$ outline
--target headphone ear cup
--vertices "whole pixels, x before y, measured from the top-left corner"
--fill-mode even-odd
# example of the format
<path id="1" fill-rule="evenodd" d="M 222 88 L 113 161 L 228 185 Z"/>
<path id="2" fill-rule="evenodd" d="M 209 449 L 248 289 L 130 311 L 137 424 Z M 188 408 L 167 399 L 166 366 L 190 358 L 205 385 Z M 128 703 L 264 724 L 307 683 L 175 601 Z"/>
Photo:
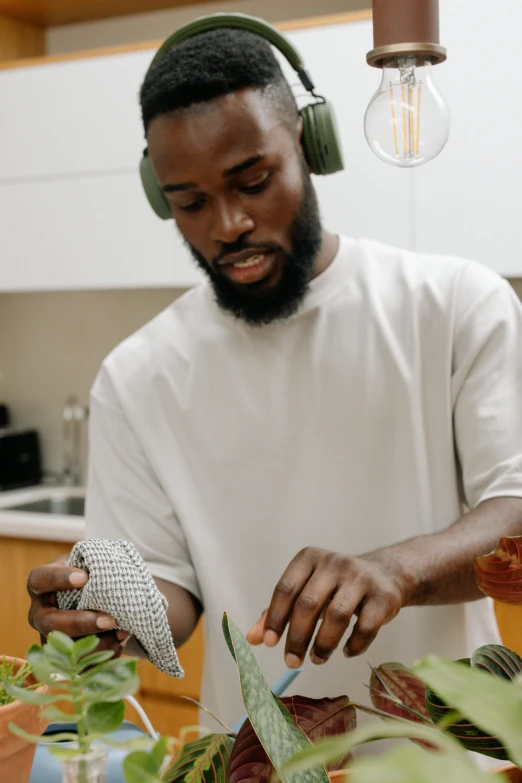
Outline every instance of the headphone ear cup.
<path id="1" fill-rule="evenodd" d="M 302 119 L 302 144 L 306 161 L 312 173 L 318 175 L 323 174 L 322 167 L 317 145 L 317 133 L 316 129 L 313 109 L 313 105 L 307 105 L 300 110 L 300 115 Z"/>
<path id="2" fill-rule="evenodd" d="M 149 203 L 157 216 L 164 220 L 172 219 L 172 214 L 169 203 L 159 186 L 154 173 L 150 159 L 146 150 L 140 161 L 140 173 L 142 185 Z"/>
<path id="3" fill-rule="evenodd" d="M 325 101 L 307 105 L 300 111 L 303 122 L 303 145 L 307 161 L 313 173 L 320 175 L 328 175 L 343 170 L 344 165 L 342 152 L 333 105 Z"/>

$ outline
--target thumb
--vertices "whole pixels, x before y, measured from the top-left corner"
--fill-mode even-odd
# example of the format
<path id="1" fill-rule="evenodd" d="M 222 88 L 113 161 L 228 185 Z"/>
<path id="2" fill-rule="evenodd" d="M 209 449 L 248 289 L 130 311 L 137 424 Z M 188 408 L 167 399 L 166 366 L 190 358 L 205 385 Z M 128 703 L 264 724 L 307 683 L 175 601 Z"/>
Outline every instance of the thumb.
<path id="1" fill-rule="evenodd" d="M 263 643 L 264 631 L 265 619 L 268 611 L 266 608 L 263 612 L 260 618 L 255 624 L 248 632 L 246 636 L 247 641 L 252 645 L 259 645 Z"/>

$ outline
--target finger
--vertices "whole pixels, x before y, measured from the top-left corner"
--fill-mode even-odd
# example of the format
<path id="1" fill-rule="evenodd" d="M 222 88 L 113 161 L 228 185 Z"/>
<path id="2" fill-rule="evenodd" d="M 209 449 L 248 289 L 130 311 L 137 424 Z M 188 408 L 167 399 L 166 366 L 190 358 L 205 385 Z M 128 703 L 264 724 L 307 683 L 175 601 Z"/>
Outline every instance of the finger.
<path id="1" fill-rule="evenodd" d="M 27 588 L 30 595 L 40 595 L 51 592 L 74 589 L 85 585 L 88 580 L 88 575 L 86 571 L 76 568 L 71 568 L 58 562 L 39 566 L 30 573 L 27 584 Z"/>
<path id="2" fill-rule="evenodd" d="M 246 636 L 247 641 L 252 645 L 258 645 L 262 644 L 264 640 L 265 628 L 265 619 L 267 614 L 267 610 L 264 610 L 260 618 L 252 628 L 248 632 Z"/>
<path id="3" fill-rule="evenodd" d="M 362 606 L 358 614 L 358 619 L 348 640 L 346 643 L 343 651 L 346 657 L 358 656 L 367 650 L 378 634 L 382 626 L 389 620 L 383 602 L 372 599 L 368 599 Z"/>
<path id="4" fill-rule="evenodd" d="M 319 665 L 324 664 L 339 645 L 364 595 L 364 591 L 355 583 L 348 589 L 339 590 L 334 596 L 324 613 L 322 622 L 314 640 L 310 656 L 313 663 Z"/>
<path id="5" fill-rule="evenodd" d="M 32 626 L 46 637 L 51 631 L 58 630 L 73 638 L 95 634 L 115 628 L 116 619 L 104 613 L 89 611 L 67 610 L 60 610 L 52 606 L 41 606 L 32 619 Z"/>
<path id="6" fill-rule="evenodd" d="M 125 647 L 129 640 L 130 634 L 124 641 L 120 641 L 117 636 L 117 632 L 112 631 L 102 633 L 98 633 L 99 643 L 95 651 L 97 652 L 110 650 L 114 652 L 114 657 L 120 657 L 123 652 Z"/>
<path id="7" fill-rule="evenodd" d="M 265 619 L 265 633 L 264 642 L 269 646 L 273 646 L 278 643 L 290 619 L 295 602 L 313 573 L 314 563 L 307 550 L 302 550 L 292 561 L 283 574 L 274 591 Z"/>
<path id="8" fill-rule="evenodd" d="M 302 665 L 325 605 L 329 603 L 337 587 L 337 583 L 330 573 L 322 571 L 321 575 L 313 575 L 305 585 L 295 602 L 289 624 L 285 647 L 285 663 L 290 668 L 296 668 Z"/>
<path id="9" fill-rule="evenodd" d="M 128 640 L 130 636 L 130 632 L 123 630 L 116 630 L 115 635 L 116 633 L 117 640 L 121 642 L 126 641 L 124 642 L 128 641 Z"/>

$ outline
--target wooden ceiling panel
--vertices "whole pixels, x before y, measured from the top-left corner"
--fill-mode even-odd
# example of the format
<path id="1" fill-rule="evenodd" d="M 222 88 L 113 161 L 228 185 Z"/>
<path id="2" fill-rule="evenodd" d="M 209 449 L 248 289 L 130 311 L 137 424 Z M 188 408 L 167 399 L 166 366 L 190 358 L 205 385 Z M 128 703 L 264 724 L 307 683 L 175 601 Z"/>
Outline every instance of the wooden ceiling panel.
<path id="1" fill-rule="evenodd" d="M 47 27 L 64 25 L 160 10 L 201 3 L 206 0 L 0 0 L 0 15 L 19 21 L 42 27 Z"/>

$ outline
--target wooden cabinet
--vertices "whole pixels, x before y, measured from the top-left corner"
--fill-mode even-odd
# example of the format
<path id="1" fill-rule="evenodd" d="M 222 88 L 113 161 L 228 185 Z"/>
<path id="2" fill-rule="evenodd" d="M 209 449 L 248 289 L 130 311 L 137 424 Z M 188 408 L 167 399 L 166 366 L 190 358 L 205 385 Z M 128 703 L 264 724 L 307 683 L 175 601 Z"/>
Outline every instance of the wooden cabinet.
<path id="1" fill-rule="evenodd" d="M 24 658 L 28 648 L 33 644 L 40 642 L 38 634 L 27 623 L 29 599 L 26 589 L 26 582 L 30 570 L 39 564 L 48 562 L 71 550 L 71 544 L 66 543 L 20 539 L 0 538 L 0 653 Z M 162 733 L 177 737 L 181 727 L 198 724 L 198 709 L 181 697 L 186 695 L 195 699 L 199 698 L 203 651 L 203 637 L 201 623 L 190 641 L 180 650 L 179 657 L 186 674 L 185 678 L 179 680 L 164 675 L 148 662 L 140 661 L 138 665 L 142 685 L 136 697 L 147 713 L 155 729 Z M 126 710 L 128 719 L 143 725 L 131 707 Z"/>

